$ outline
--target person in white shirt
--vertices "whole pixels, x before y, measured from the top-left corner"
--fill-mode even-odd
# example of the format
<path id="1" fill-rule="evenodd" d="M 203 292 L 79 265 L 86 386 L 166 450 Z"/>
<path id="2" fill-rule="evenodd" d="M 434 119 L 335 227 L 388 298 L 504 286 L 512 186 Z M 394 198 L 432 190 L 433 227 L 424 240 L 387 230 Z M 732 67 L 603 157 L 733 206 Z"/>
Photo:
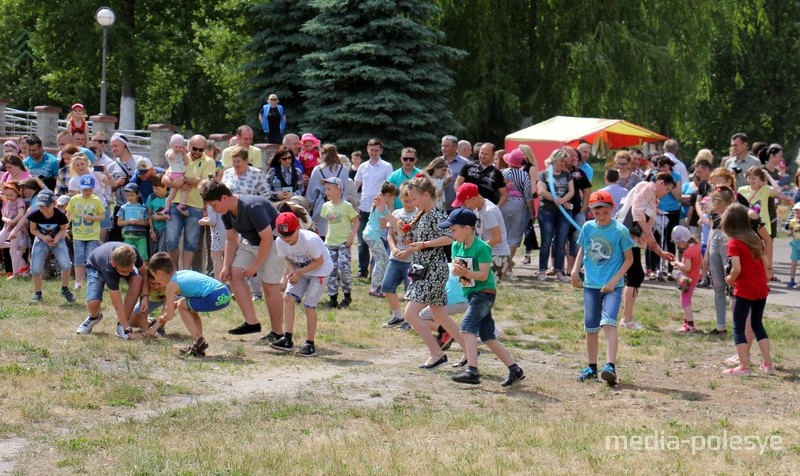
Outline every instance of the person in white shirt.
<path id="1" fill-rule="evenodd" d="M 668 157 L 673 163 L 673 170 L 681 176 L 681 182 L 684 183 L 689 182 L 689 174 L 686 166 L 676 155 L 678 148 L 678 144 L 676 140 L 672 139 L 668 139 L 664 144 L 664 155 Z"/>
<path id="2" fill-rule="evenodd" d="M 392 164 L 382 159 L 383 145 L 379 138 L 371 138 L 367 145 L 367 152 L 369 159 L 360 165 L 354 180 L 356 189 L 361 188 L 361 196 L 358 209 L 359 213 L 360 224 L 357 236 L 358 240 L 359 277 L 367 278 L 370 258 L 369 248 L 362 235 L 368 221 L 373 201 L 380 193 L 381 187 L 393 171 Z"/>

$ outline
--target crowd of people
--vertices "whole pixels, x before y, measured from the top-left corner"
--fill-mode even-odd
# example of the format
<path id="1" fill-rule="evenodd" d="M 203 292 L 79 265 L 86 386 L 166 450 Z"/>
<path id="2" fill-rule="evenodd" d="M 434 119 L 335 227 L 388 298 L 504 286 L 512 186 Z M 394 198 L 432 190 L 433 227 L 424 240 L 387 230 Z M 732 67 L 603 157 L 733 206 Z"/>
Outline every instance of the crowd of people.
<path id="1" fill-rule="evenodd" d="M 644 279 L 676 281 L 685 318 L 679 333 L 697 333 L 691 302 L 696 286 L 713 287 L 716 327 L 709 333 L 726 335 L 730 296 L 736 355 L 725 375 L 750 375 L 750 346 L 755 339 L 763 356 L 761 371 L 774 371 L 762 318 L 772 272 L 772 241 L 780 230 L 779 207 L 799 201 L 798 176 L 788 178 L 780 144 L 761 144 L 750 152 L 744 133 L 732 136 L 730 153 L 716 165 L 712 151 L 701 150 L 690 167 L 678 158 L 678 142 L 666 140 L 662 153 L 647 155 L 640 149 L 618 150 L 604 172 L 604 188 L 592 190 L 591 144 L 559 147 L 549 155 L 541 169 L 529 146 L 506 151 L 487 143 L 472 144 L 448 134 L 441 139 L 441 155 L 422 167 L 414 147 L 402 148 L 396 169 L 386 159 L 380 139 L 369 140 L 364 158 L 359 150 L 343 156 L 332 143 L 324 144 L 312 134 L 285 134 L 286 113 L 272 96 L 258 116 L 268 140 L 280 144 L 269 162 L 253 144 L 253 129 L 243 125 L 223 151 L 200 135 L 172 137 L 165 158 L 166 170 L 132 153 L 124 134 L 88 133 L 80 103 L 73 106 L 67 129 L 59 134 L 56 156 L 46 151 L 39 136 L 5 141 L 0 181 L 3 191 L 1 240 L 7 279 L 33 278 L 33 302 L 43 301 L 42 280 L 46 268 L 60 272 L 62 297 L 72 303 L 85 288 L 88 315 L 76 331 L 87 335 L 101 321 L 103 293 L 107 287 L 117 320 L 116 335 L 123 339 L 141 339 L 161 334 L 177 310 L 193 339 L 185 353 L 203 356 L 208 346 L 199 314 L 223 309 L 234 300 L 244 320 L 228 332 L 233 335 L 262 334 L 255 303 L 265 301 L 270 329 L 259 339 L 277 351 L 294 352 L 294 310 L 301 302 L 307 321 L 305 341 L 296 354 L 316 356 L 317 307 L 347 308 L 354 302 L 351 248 L 357 244 L 357 277 L 369 280 L 369 297 L 385 299 L 390 315 L 384 327 L 416 330 L 430 354 L 418 367 L 431 370 L 449 361 L 446 352 L 455 341 L 465 354 L 453 366 L 464 370 L 452 378 L 460 383 L 478 384 L 478 341 L 484 343 L 509 369 L 504 388 L 524 379 L 525 373 L 499 341 L 491 311 L 501 282 L 514 282 L 520 266 L 532 265 L 531 252 L 539 250 L 536 278 L 583 287 L 588 366 L 579 373 L 579 382 L 599 377 L 612 385 L 616 383 L 617 328 L 643 329 L 634 318 L 636 297 Z M 793 237 L 791 288 L 800 254 L 800 221 L 792 220 L 786 228 Z M 210 273 L 191 270 L 195 253 L 209 253 Z M 602 329 L 607 340 L 606 364 L 598 368 L 598 334 Z M 201 226 L 211 235 L 206 247 L 200 242 Z M 121 294 L 120 279 L 128 281 L 127 293 Z M 397 292 L 404 284 L 405 309 Z M 460 325 L 451 316 L 464 313 Z"/>

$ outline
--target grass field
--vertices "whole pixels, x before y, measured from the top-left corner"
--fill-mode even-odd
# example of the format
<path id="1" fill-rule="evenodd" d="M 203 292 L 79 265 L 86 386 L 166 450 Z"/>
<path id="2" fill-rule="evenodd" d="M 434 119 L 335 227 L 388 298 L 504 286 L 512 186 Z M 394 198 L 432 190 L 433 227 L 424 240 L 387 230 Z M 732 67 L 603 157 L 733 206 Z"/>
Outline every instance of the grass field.
<path id="1" fill-rule="evenodd" d="M 722 361 L 734 353 L 732 339 L 674 333 L 681 320 L 677 291 L 666 283 L 647 286 L 640 295 L 637 317 L 648 329 L 637 334 L 620 330 L 619 385 L 611 388 L 599 382 L 577 383 L 574 376 L 585 363 L 581 292 L 558 283 L 535 283 L 531 275 L 501 285 L 495 313 L 504 341 L 526 371 L 527 379 L 513 389 L 500 388 L 507 369 L 484 349 L 481 359 L 482 384 L 473 387 L 452 383 L 450 366 L 427 372 L 416 368 L 428 356 L 415 334 L 379 327 L 389 317 L 383 301 L 367 296 L 367 284 L 359 281 L 352 308 L 342 311 L 321 311 L 317 343 L 319 357 L 308 359 L 277 353 L 255 343 L 255 336 L 231 337 L 225 331 L 240 321 L 236 305 L 203 320 L 210 345 L 206 358 L 183 358 L 178 351 L 191 341 L 179 318 L 169 324 L 167 338 L 142 342 L 124 342 L 113 336 L 112 310 L 89 336 L 77 336 L 74 330 L 86 314 L 82 304 L 65 304 L 54 281 L 46 281 L 44 304 L 29 305 L 31 282 L 0 282 L 0 474 L 298 474 L 791 474 L 800 469 L 800 320 L 795 309 L 768 305 L 766 324 L 779 372 L 774 377 L 761 374 L 745 379 L 722 379 Z M 713 311 L 709 292 L 700 290 L 694 299 L 699 328 L 713 329 Z M 305 337 L 304 319 L 298 317 L 296 343 Z M 451 363 L 462 357 L 456 344 L 449 352 Z M 258 315 L 267 323 L 265 307 L 259 302 Z M 737 437 L 751 444 L 736 447 Z"/>

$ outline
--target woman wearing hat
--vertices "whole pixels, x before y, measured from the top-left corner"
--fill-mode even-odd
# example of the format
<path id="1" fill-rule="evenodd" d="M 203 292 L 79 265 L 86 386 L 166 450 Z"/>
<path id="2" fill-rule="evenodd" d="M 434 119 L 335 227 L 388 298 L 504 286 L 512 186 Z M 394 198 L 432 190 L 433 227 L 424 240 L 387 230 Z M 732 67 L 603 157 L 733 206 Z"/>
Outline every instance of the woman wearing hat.
<path id="1" fill-rule="evenodd" d="M 16 141 L 12 140 L 6 140 L 3 145 L 3 155 L 11 155 L 20 156 L 20 149 L 19 145 Z"/>
<path id="2" fill-rule="evenodd" d="M 511 152 L 503 155 L 503 161 L 509 166 L 501 170 L 508 192 L 508 200 L 500 207 L 507 231 L 507 240 L 510 250 L 510 259 L 505 273 L 506 277 L 513 278 L 514 257 L 517 249 L 521 244 L 526 228 L 527 221 L 526 209 L 533 215 L 534 211 L 534 204 L 530 176 L 523 168 L 525 157 L 524 153 L 518 148 Z"/>

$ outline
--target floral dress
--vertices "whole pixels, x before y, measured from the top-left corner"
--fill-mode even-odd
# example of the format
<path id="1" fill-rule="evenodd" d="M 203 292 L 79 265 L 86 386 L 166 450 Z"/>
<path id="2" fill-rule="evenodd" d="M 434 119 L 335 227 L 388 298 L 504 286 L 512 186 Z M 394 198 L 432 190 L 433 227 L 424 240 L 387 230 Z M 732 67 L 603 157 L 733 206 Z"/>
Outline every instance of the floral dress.
<path id="1" fill-rule="evenodd" d="M 416 253 L 414 263 L 428 265 L 428 270 L 424 279 L 411 281 L 406 292 L 406 300 L 417 302 L 443 306 L 447 304 L 446 299 L 445 285 L 449 276 L 449 270 L 444 246 L 443 247 L 426 248 Z M 438 227 L 438 223 L 446 220 L 448 216 L 441 208 L 435 208 L 429 212 L 425 212 L 414 228 L 417 241 L 431 241 L 443 236 L 451 237 L 450 229 L 443 229 Z"/>

